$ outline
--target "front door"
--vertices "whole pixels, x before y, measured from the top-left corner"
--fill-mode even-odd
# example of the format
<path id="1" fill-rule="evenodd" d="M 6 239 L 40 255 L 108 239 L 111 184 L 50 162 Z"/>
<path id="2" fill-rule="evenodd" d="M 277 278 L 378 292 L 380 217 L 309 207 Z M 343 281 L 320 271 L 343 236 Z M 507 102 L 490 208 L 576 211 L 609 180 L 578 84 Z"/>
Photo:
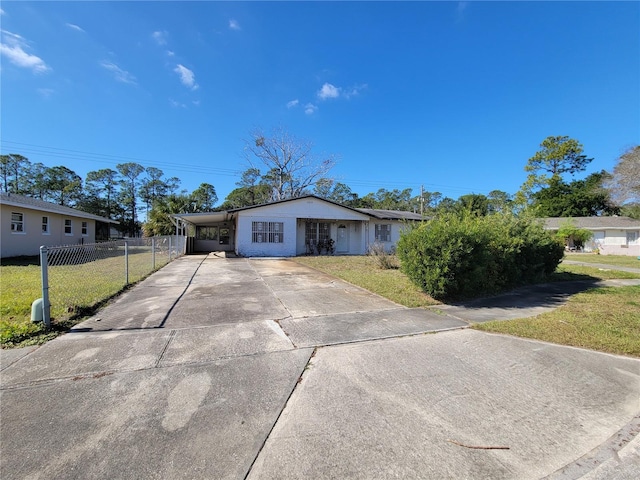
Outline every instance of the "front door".
<path id="1" fill-rule="evenodd" d="M 339 253 L 344 253 L 348 252 L 349 248 L 348 241 L 349 240 L 348 235 L 348 228 L 343 224 L 339 224 L 337 230 L 337 234 L 336 251 Z"/>

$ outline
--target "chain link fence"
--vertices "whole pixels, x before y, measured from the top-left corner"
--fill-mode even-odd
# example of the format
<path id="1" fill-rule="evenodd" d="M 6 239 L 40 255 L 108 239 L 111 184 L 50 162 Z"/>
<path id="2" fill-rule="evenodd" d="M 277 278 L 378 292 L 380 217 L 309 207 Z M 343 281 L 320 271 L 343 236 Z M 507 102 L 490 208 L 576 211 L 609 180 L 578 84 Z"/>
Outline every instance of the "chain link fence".
<path id="1" fill-rule="evenodd" d="M 163 236 L 150 238 L 136 238 L 92 244 L 61 246 L 57 247 L 41 247 L 40 255 L 41 259 L 43 318 L 45 325 L 49 326 L 51 317 L 58 318 L 70 316 L 81 312 L 116 294 L 126 286 L 136 282 L 185 253 L 185 236 Z"/>

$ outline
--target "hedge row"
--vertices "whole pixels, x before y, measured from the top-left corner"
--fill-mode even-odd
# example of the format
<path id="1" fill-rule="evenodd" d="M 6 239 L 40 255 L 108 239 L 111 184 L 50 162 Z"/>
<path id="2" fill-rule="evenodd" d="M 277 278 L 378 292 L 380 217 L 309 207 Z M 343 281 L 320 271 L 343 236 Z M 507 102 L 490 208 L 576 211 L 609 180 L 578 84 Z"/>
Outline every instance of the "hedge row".
<path id="1" fill-rule="evenodd" d="M 401 268 L 413 282 L 434 298 L 439 299 L 463 298 L 504 291 L 520 285 L 540 282 L 554 272 L 564 253 L 564 247 L 535 220 L 507 215 L 493 215 L 481 217 L 467 215 L 447 214 L 405 231 L 398 242 L 397 252 L 401 262 Z"/>

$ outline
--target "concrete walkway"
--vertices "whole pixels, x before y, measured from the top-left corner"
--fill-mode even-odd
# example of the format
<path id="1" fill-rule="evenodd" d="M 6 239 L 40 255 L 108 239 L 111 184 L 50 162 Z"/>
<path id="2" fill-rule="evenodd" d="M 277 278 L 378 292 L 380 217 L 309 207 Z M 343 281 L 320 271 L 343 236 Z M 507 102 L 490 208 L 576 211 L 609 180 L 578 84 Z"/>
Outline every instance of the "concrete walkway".
<path id="1" fill-rule="evenodd" d="M 596 263 L 584 262 L 573 260 L 563 260 L 562 263 L 572 265 L 576 265 L 589 267 L 596 268 L 604 270 L 614 270 L 623 271 L 640 274 L 640 260 L 637 261 L 638 267 L 617 266 L 604 263 Z"/>
<path id="2" fill-rule="evenodd" d="M 531 315 L 557 307 L 567 296 L 555 285 L 462 305 L 441 306 L 433 309 L 409 309 L 289 260 L 227 259 L 201 255 L 180 258 L 145 280 L 69 333 L 38 348 L 0 351 L 1 478 L 232 478 L 533 478 L 634 478 L 640 466 L 638 434 L 640 430 L 640 360 L 468 330 L 469 322 Z M 582 282 L 571 287 L 576 291 L 593 286 Z"/>

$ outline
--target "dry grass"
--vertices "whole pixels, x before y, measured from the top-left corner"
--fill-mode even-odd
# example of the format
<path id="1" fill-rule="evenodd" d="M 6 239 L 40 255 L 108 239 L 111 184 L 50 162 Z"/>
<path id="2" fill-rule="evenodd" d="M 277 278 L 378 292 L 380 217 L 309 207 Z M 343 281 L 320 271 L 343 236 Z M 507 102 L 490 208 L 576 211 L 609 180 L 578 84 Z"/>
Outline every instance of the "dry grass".
<path id="1" fill-rule="evenodd" d="M 366 289 L 404 306 L 413 308 L 439 304 L 440 303 L 423 292 L 417 287 L 398 269 L 385 269 L 379 268 L 371 257 L 361 256 L 316 256 L 312 257 L 296 257 L 295 261 L 314 268 Z"/>

